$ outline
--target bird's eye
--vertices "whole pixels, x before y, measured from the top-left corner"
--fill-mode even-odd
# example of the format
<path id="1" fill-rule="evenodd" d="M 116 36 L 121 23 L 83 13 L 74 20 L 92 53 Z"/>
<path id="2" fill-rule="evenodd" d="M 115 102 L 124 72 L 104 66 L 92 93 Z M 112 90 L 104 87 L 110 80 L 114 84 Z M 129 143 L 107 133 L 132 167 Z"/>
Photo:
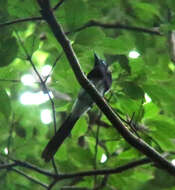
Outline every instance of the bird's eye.
<path id="1" fill-rule="evenodd" d="M 106 65 L 106 62 L 102 60 L 102 64 Z"/>

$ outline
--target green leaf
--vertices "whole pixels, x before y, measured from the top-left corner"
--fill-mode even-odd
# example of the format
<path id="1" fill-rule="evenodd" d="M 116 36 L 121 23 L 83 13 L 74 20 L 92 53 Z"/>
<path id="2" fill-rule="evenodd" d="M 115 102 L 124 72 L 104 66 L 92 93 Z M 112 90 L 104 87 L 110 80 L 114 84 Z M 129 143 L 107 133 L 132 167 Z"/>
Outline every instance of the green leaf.
<path id="1" fill-rule="evenodd" d="M 152 102 L 144 104 L 144 118 L 156 117 L 159 113 L 160 111 L 159 107 L 154 104 L 155 103 Z"/>
<path id="2" fill-rule="evenodd" d="M 6 66 L 10 64 L 13 60 L 17 54 L 18 48 L 17 41 L 16 43 L 16 38 L 12 37 L 10 38 L 9 38 L 5 40 L 1 39 L 0 48 L 0 56 L 1 60 L 0 63 L 0 67 Z"/>
<path id="3" fill-rule="evenodd" d="M 155 18 L 153 17 L 160 16 L 159 10 L 159 6 L 155 4 L 152 3 L 152 4 L 144 2 L 138 2 L 137 0 L 133 0 L 131 3 L 134 10 L 134 12 L 139 18 L 140 19 L 146 21 L 151 21 Z"/>
<path id="4" fill-rule="evenodd" d="M 19 137 L 24 138 L 26 137 L 26 131 L 24 127 L 17 125 L 16 124 L 15 131 L 16 133 Z"/>
<path id="5" fill-rule="evenodd" d="M 39 42 L 40 44 L 38 37 L 37 36 L 32 34 L 33 35 L 31 35 L 26 39 L 25 44 L 26 47 L 28 51 L 29 55 L 32 55 L 35 51 L 39 49 Z"/>
<path id="6" fill-rule="evenodd" d="M 78 34 L 76 37 L 75 42 L 76 43 L 81 45 L 93 47 L 100 43 L 104 38 L 105 37 L 103 31 L 99 28 L 87 28 L 87 29 L 80 32 Z"/>
<path id="7" fill-rule="evenodd" d="M 155 139 L 153 140 L 156 140 L 158 144 L 159 144 L 163 151 L 173 151 L 175 148 L 175 144 L 174 146 L 173 140 L 167 137 L 166 134 L 163 134 L 162 131 L 157 130 L 152 132 L 151 133 L 151 137 Z"/>
<path id="8" fill-rule="evenodd" d="M 171 113 L 175 113 L 174 107 L 175 105 L 174 88 L 173 85 L 170 89 L 167 84 L 166 87 L 165 87 L 160 84 L 156 85 L 151 84 L 149 85 L 143 85 L 143 88 L 146 93 L 150 96 L 153 102 L 160 106 L 160 108 L 162 108 Z"/>
<path id="9" fill-rule="evenodd" d="M 141 2 L 137 2 L 136 4 L 135 2 L 135 7 L 141 11 L 145 11 L 143 12 L 147 13 L 159 16 L 159 12 L 157 8 L 154 4 L 152 4 Z"/>
<path id="10" fill-rule="evenodd" d="M 90 137 L 87 138 L 88 144 L 88 146 L 92 154 L 95 155 L 96 149 L 95 150 L 96 142 L 96 138 Z M 103 154 L 105 154 L 105 150 L 100 146 L 98 146 L 97 155 L 96 154 L 97 158 L 96 156 L 98 162 L 100 162 L 101 159 Z"/>
<path id="11" fill-rule="evenodd" d="M 12 0 L 8 0 L 8 11 L 11 16 L 19 17 L 23 18 L 21 17 L 26 17 L 37 14 L 37 11 L 39 11 L 39 8 L 37 2 L 34 0 L 25 0 L 21 1 L 17 0 L 10 1 Z"/>
<path id="12" fill-rule="evenodd" d="M 88 168 L 88 166 L 92 165 L 93 161 L 93 156 L 91 152 L 87 149 L 77 148 L 72 148 L 70 149 L 70 148 L 68 149 L 69 153 L 69 157 L 75 165 L 79 166 L 80 167 L 85 166 L 83 167 Z"/>
<path id="13" fill-rule="evenodd" d="M 100 46 L 106 53 L 111 54 L 128 54 L 129 51 L 134 48 L 134 45 L 132 39 L 129 39 L 127 36 L 121 35 L 116 38 L 112 38 L 108 37 L 108 38 L 106 37 L 103 41 L 101 40 Z M 124 43 L 125 42 L 127 43 Z"/>
<path id="14" fill-rule="evenodd" d="M 60 105 L 61 103 L 59 101 L 59 105 L 60 106 L 56 107 L 56 110 L 55 108 L 56 112 L 66 112 L 68 109 L 68 104 L 63 102 L 62 100 L 63 104 L 64 105 Z"/>
<path id="15" fill-rule="evenodd" d="M 151 98 L 153 101 L 154 103 L 154 101 L 156 102 L 163 101 L 165 102 L 173 98 L 170 97 L 172 96 L 170 96 L 165 88 L 162 88 L 162 86 L 155 85 L 149 84 L 151 85 L 144 85 L 143 87 L 146 93 L 148 93 L 148 94 Z"/>
<path id="16" fill-rule="evenodd" d="M 115 141 L 109 141 L 105 143 L 109 153 L 111 154 L 116 152 L 116 150 L 120 148 L 119 145 L 118 141 L 117 140 Z M 107 139 L 107 138 L 106 137 L 106 139 Z"/>
<path id="17" fill-rule="evenodd" d="M 11 104 L 10 99 L 5 89 L 0 88 L 0 112 L 3 113 L 4 117 L 5 115 L 5 118 L 9 119 L 9 118 L 11 114 Z"/>
<path id="18" fill-rule="evenodd" d="M 68 26 L 69 29 L 72 30 L 76 28 L 86 22 L 87 17 L 88 13 L 87 11 L 88 11 L 86 4 L 83 0 L 72 0 L 70 1 L 66 1 L 64 4 L 65 12 L 65 16 L 66 22 Z"/>
<path id="19" fill-rule="evenodd" d="M 79 136 L 85 135 L 86 132 L 88 127 L 87 122 L 85 118 L 86 117 L 81 117 L 76 124 L 77 125 L 73 128 L 72 132 L 72 136 L 76 138 L 81 137 Z"/>
<path id="20" fill-rule="evenodd" d="M 117 102 L 115 106 L 116 107 L 119 109 L 121 109 L 122 112 L 130 116 L 131 117 L 132 117 L 134 112 L 135 114 L 136 117 L 138 113 L 139 115 L 140 113 L 140 107 L 142 103 L 140 102 L 143 100 L 135 100 L 128 98 L 128 96 L 121 95 L 117 95 Z"/>
<path id="21" fill-rule="evenodd" d="M 152 131 L 158 131 L 164 135 L 168 138 L 174 138 L 175 134 L 175 126 L 174 128 L 175 122 L 164 116 L 158 116 L 154 119 L 149 119 L 145 121 L 147 125 L 154 127 L 154 130 Z"/>
<path id="22" fill-rule="evenodd" d="M 129 58 L 128 60 L 127 56 L 123 55 L 119 55 L 118 61 L 119 61 L 120 66 L 130 74 L 131 73 L 131 69 L 129 65 Z"/>
<path id="23" fill-rule="evenodd" d="M 163 149 L 166 151 L 170 151 L 174 149 L 175 147 L 175 146 L 173 142 L 173 138 L 175 137 L 175 123 L 169 119 L 165 117 L 159 117 L 161 116 L 158 117 L 158 115 L 155 119 L 151 119 L 145 120 L 145 124 L 151 129 L 150 135 L 157 141 L 162 148 Z"/>
<path id="24" fill-rule="evenodd" d="M 122 89 L 123 87 L 123 92 L 128 96 L 133 99 L 142 99 L 144 96 L 144 92 L 141 87 L 140 87 L 136 84 L 132 82 L 125 82 L 121 84 Z"/>
<path id="25" fill-rule="evenodd" d="M 132 159 L 136 159 L 138 157 L 139 153 L 137 150 L 133 149 L 129 149 L 129 150 L 123 152 L 119 154 L 117 159 L 123 159 L 126 160 L 124 159 L 128 160 L 127 159 L 131 160 Z"/>

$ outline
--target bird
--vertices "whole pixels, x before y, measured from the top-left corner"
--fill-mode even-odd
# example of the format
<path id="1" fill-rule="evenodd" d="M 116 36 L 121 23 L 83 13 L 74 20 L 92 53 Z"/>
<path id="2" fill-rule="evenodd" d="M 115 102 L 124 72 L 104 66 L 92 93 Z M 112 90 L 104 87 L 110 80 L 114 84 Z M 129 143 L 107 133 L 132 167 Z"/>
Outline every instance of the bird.
<path id="1" fill-rule="evenodd" d="M 81 116 L 91 108 L 93 104 L 93 101 L 87 91 L 82 88 L 79 93 L 77 98 L 74 103 L 71 112 L 55 134 L 48 143 L 42 153 L 42 158 L 47 162 L 51 160 L 59 148 L 63 143 L 65 139 L 69 136 L 75 124 Z M 104 60 L 100 59 L 96 53 L 94 53 L 94 66 L 92 70 L 88 73 L 87 77 L 90 82 L 94 85 L 102 97 L 109 90 L 112 84 L 112 77 L 111 72 L 108 65 Z"/>

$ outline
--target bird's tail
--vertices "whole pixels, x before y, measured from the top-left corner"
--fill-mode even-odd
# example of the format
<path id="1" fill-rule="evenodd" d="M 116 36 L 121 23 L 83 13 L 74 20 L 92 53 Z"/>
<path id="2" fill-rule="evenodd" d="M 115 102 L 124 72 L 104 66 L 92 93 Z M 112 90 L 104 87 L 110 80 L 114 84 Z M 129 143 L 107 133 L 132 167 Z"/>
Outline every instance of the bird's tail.
<path id="1" fill-rule="evenodd" d="M 53 156 L 54 156 L 58 149 L 66 138 L 67 137 L 68 137 L 74 125 L 78 119 L 78 117 L 72 117 L 72 115 L 69 115 L 68 117 L 63 123 L 51 140 L 50 140 L 42 153 L 42 157 L 46 162 L 50 161 Z"/>

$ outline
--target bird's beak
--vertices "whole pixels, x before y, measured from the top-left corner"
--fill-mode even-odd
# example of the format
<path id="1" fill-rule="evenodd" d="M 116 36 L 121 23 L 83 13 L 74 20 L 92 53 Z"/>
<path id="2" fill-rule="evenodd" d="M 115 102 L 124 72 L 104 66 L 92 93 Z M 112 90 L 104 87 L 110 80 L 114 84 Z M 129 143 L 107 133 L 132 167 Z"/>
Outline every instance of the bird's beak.
<path id="1" fill-rule="evenodd" d="M 95 65 L 100 63 L 100 59 L 96 53 L 94 53 L 94 55 Z"/>

